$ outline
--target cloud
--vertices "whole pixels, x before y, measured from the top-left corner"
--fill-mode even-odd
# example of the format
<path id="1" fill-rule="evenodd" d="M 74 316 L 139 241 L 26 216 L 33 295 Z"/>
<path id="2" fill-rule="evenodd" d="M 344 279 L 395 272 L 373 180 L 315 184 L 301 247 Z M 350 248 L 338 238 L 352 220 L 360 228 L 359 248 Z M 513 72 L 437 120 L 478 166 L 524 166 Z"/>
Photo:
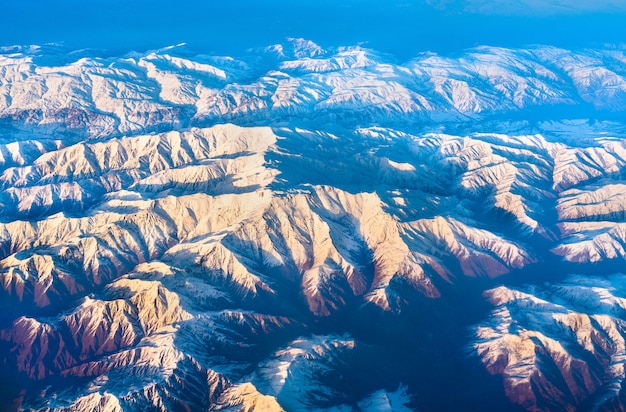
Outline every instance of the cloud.
<path id="1" fill-rule="evenodd" d="M 622 13 L 626 12 L 626 1 L 622 0 L 426 0 L 430 5 L 440 10 L 455 13 L 461 13 L 465 12 L 492 15 L 513 15 L 536 16 L 565 15 L 578 15 L 588 13 Z"/>

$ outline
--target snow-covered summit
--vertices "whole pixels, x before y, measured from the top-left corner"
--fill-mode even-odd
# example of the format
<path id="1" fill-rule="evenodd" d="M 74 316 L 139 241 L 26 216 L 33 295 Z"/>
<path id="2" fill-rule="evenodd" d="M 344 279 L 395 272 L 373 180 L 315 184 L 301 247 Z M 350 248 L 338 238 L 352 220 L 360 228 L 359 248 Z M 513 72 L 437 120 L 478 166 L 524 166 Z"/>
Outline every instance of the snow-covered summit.
<path id="1" fill-rule="evenodd" d="M 476 402 L 480 387 L 506 410 L 513 402 L 532 410 L 562 406 L 566 411 L 593 405 L 622 405 L 624 280 L 616 273 L 626 257 L 625 197 L 626 127 L 619 115 L 626 105 L 626 57 L 619 46 L 573 51 L 540 46 L 520 49 L 477 47 L 453 57 L 424 53 L 404 63 L 362 46 L 325 48 L 303 39 L 289 39 L 284 43 L 235 58 L 193 54 L 185 45 L 120 56 L 99 56 L 94 50 L 67 54 L 54 46 L 4 49 L 0 54 L 0 328 L 0 381 L 13 404 L 35 409 L 68 410 L 325 410 L 432 409 L 449 398 Z M 476 371 L 500 375 L 505 386 L 472 382 Z M 469 346 L 479 357 L 462 358 Z"/>
<path id="2" fill-rule="evenodd" d="M 345 47 L 326 50 L 307 40 L 290 39 L 262 51 L 252 51 L 238 59 L 178 53 L 176 48 L 118 57 L 99 58 L 89 53 L 78 54 L 73 61 L 43 62 L 42 58 L 54 53 L 45 48 L 14 48 L 0 56 L 0 118 L 14 127 L 51 134 L 56 131 L 91 136 L 135 133 L 230 119 L 239 122 L 279 122 L 295 114 L 325 121 L 344 118 L 393 123 L 420 122 L 429 119 L 439 122 L 456 122 L 468 119 L 477 120 L 496 114 L 514 113 L 539 107 L 586 107 L 590 105 L 601 111 L 620 111 L 626 106 L 626 59 L 622 48 L 574 51 L 542 47 L 520 49 L 476 48 L 454 57 L 425 54 L 400 65 L 384 54 L 359 47 Z M 269 54 L 277 56 L 274 60 L 265 58 Z"/>

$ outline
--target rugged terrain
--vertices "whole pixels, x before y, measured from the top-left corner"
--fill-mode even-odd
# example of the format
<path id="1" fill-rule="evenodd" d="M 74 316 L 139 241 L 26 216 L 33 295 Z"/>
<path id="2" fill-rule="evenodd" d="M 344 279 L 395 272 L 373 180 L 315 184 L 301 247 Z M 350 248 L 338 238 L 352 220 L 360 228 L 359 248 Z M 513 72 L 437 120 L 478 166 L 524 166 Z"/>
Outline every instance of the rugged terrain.
<path id="1" fill-rule="evenodd" d="M 420 55 L 405 63 L 360 46 L 326 50 L 307 40 L 294 39 L 235 58 L 194 54 L 183 46 L 102 59 L 93 51 L 69 52 L 57 46 L 4 48 L 0 56 L 0 327 L 2 408 L 42 410 L 397 410 L 533 410 L 624 410 L 626 282 L 622 273 L 626 250 L 626 50 L 618 46 L 573 51 L 541 46 L 518 50 L 479 47 L 456 56 Z"/>

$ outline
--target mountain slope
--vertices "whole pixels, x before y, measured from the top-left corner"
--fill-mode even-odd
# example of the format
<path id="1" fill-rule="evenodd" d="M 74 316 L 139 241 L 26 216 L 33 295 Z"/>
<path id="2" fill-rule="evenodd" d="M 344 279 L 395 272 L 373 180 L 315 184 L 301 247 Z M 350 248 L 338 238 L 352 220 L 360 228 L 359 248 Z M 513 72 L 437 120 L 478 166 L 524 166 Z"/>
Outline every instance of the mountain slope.
<path id="1" fill-rule="evenodd" d="M 0 380 L 2 404 L 37 410 L 317 410 L 436 409 L 443 406 L 493 409 L 564 410 L 623 407 L 623 318 L 621 266 L 626 255 L 623 199 L 626 158 L 626 126 L 618 119 L 624 107 L 625 58 L 621 47 L 571 51 L 542 46 L 514 50 L 480 47 L 455 56 L 420 55 L 403 64 L 373 50 L 356 47 L 325 49 L 299 38 L 236 58 L 196 55 L 178 47 L 111 58 L 79 57 L 73 62 L 49 49 L 32 48 L 0 54 Z M 562 116 L 562 109 L 584 116 L 574 121 Z"/>

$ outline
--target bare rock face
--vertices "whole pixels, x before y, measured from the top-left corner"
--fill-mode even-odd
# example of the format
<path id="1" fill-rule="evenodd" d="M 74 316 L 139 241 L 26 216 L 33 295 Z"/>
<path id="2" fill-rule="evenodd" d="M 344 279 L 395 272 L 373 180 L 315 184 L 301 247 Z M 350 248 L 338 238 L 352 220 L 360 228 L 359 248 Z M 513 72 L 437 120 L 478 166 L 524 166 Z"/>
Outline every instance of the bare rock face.
<path id="1" fill-rule="evenodd" d="M 618 410 L 624 407 L 624 278 L 619 272 L 626 256 L 625 206 L 626 126 L 618 121 L 604 121 L 626 109 L 624 54 L 620 48 L 572 51 L 540 46 L 514 50 L 479 47 L 452 58 L 425 53 L 402 65 L 363 47 L 324 48 L 304 39 L 292 39 L 239 58 L 178 55 L 176 48 L 109 59 L 88 57 L 41 66 L 32 52 L 0 53 L 0 387 L 1 408 L 65 411 L 278 410 L 432 410 L 486 405 L 482 398 L 499 403 L 493 410 Z M 591 111 L 590 120 L 544 119 L 564 107 Z"/>
<path id="2" fill-rule="evenodd" d="M 94 300 L 86 297 L 76 309 L 54 322 L 41 323 L 32 318 L 21 317 L 16 320 L 10 329 L 3 331 L 3 337 L 11 342 L 19 361 L 18 368 L 32 378 L 41 379 L 47 376 L 57 374 L 84 361 L 118 351 L 136 344 L 145 336 L 151 335 L 162 328 L 190 317 L 180 306 L 178 296 L 170 292 L 159 283 L 136 280 L 120 279 L 110 285 L 105 296 L 112 300 Z M 37 357 L 32 357 L 33 353 L 37 353 Z"/>
<path id="3" fill-rule="evenodd" d="M 573 411 L 584 402 L 597 408 L 608 402 L 619 401 L 624 374 L 623 364 L 620 360 L 624 354 L 624 322 L 621 317 L 626 309 L 626 303 L 622 297 L 624 282 L 623 275 L 614 275 L 606 279 L 592 279 L 580 277 L 571 277 L 564 283 L 538 288 L 529 288 L 525 291 L 501 287 L 486 292 L 486 296 L 495 307 L 488 319 L 476 327 L 472 347 L 490 373 L 503 375 L 506 394 L 515 402 L 530 410 L 551 410 L 562 407 Z"/>

